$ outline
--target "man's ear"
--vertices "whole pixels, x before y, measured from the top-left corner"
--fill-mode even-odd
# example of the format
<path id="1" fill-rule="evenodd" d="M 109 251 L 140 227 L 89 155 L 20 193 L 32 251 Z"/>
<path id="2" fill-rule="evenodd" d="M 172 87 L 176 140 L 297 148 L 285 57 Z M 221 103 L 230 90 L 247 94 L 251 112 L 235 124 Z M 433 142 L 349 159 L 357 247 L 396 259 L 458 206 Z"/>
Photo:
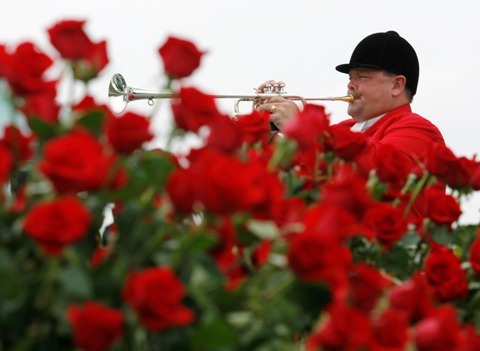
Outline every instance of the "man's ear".
<path id="1" fill-rule="evenodd" d="M 393 82 L 392 93 L 394 96 L 398 96 L 399 95 L 403 92 L 405 91 L 406 83 L 406 77 L 402 75 L 398 75 L 394 77 Z"/>

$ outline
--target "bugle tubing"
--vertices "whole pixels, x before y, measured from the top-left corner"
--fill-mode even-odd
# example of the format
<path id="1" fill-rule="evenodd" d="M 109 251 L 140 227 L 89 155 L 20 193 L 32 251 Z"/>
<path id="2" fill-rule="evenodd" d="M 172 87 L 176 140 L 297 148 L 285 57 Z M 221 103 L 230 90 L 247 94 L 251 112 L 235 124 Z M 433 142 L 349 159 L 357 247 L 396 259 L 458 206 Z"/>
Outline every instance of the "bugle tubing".
<path id="1" fill-rule="evenodd" d="M 128 86 L 123 76 L 117 73 L 112 78 L 110 82 L 108 94 L 109 105 L 113 112 L 120 113 L 124 111 L 129 102 L 139 100 L 148 100 L 149 105 L 153 105 L 154 99 L 170 99 L 178 97 L 175 93 L 141 89 Z M 292 100 L 300 101 L 304 106 L 310 101 L 341 101 L 351 103 L 354 101 L 354 96 L 350 94 L 345 96 L 331 97 L 306 98 L 298 95 L 291 95 L 281 92 L 270 92 L 266 93 L 258 93 L 247 95 L 226 94 L 218 95 L 208 95 L 216 99 L 237 99 L 234 107 L 235 113 L 239 113 L 239 103 L 243 101 L 249 101 L 256 102 L 277 96 Z"/>

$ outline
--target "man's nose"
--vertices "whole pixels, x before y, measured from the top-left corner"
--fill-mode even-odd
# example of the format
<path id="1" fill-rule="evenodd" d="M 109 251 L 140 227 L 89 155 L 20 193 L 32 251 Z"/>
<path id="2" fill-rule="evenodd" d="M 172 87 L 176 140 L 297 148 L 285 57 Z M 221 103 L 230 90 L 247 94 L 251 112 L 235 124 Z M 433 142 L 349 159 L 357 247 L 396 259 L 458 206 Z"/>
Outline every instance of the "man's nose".
<path id="1" fill-rule="evenodd" d="M 353 81 L 354 80 L 349 80 L 348 84 L 347 85 L 348 90 L 350 91 L 354 91 L 356 90 L 355 85 Z"/>

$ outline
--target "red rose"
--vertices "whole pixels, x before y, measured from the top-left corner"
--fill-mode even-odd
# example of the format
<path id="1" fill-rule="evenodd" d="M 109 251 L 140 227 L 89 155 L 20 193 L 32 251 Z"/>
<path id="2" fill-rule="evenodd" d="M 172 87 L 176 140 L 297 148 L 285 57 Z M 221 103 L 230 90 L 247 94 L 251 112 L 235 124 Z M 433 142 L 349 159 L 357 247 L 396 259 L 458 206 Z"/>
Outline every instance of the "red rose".
<path id="1" fill-rule="evenodd" d="M 365 232 L 353 215 L 341 207 L 321 202 L 316 205 L 310 207 L 302 221 L 307 231 L 318 234 L 329 236 L 340 242 L 342 242 L 346 239 L 363 232 L 368 236 L 369 232 Z"/>
<path id="2" fill-rule="evenodd" d="M 286 125 L 283 131 L 286 136 L 296 141 L 301 149 L 307 149 L 318 143 L 323 147 L 323 140 L 328 129 L 330 122 L 329 115 L 326 114 L 324 106 L 308 104 L 298 115 L 298 116 Z"/>
<path id="3" fill-rule="evenodd" d="M 211 249 L 210 253 L 214 259 L 219 269 L 225 275 L 225 288 L 230 291 L 235 289 L 244 281 L 247 276 L 248 271 L 242 263 L 244 259 L 243 254 L 243 248 L 237 240 L 236 231 L 234 226 L 230 217 L 223 217 L 218 227 L 213 229 L 213 232 L 217 239 L 217 244 Z"/>
<path id="4" fill-rule="evenodd" d="M 90 260 L 90 264 L 92 268 L 96 268 L 100 266 L 108 257 L 110 253 L 110 248 L 106 247 L 97 247 L 96 249 L 91 256 Z"/>
<path id="5" fill-rule="evenodd" d="M 427 285 L 424 275 L 414 274 L 412 278 L 398 286 L 396 286 L 389 292 L 388 297 L 391 307 L 401 311 L 406 314 L 411 324 L 414 324 L 418 321 L 431 314 L 434 309 L 434 304 L 428 292 Z"/>
<path id="6" fill-rule="evenodd" d="M 41 172 L 47 176 L 52 182 L 58 192 L 76 192 L 100 189 L 104 186 L 118 187 L 125 183 L 125 174 L 119 171 L 112 176 L 111 171 L 116 159 L 115 155 L 107 153 L 97 139 L 87 132 L 82 130 L 76 130 L 65 135 L 52 139 L 45 143 L 43 153 L 43 158 L 39 165 Z"/>
<path id="7" fill-rule="evenodd" d="M 28 42 L 24 42 L 16 47 L 14 52 L 4 57 L 3 68 L 4 74 L 11 88 L 15 94 L 23 97 L 28 95 L 48 92 L 53 96 L 55 92 L 55 82 L 47 82 L 43 76 L 47 69 L 52 65 L 53 61 L 51 58 L 42 52 L 32 43 Z"/>
<path id="8" fill-rule="evenodd" d="M 457 164 L 450 176 L 444 181 L 452 188 L 463 188 L 467 187 L 471 185 L 471 180 L 476 169 L 477 162 L 471 159 L 464 157 L 458 157 Z"/>
<path id="9" fill-rule="evenodd" d="M 91 72 L 95 75 L 106 67 L 109 62 L 107 48 L 107 42 L 104 40 L 93 44 L 85 59 L 90 64 L 89 68 L 94 72 Z"/>
<path id="10" fill-rule="evenodd" d="M 92 219 L 90 213 L 85 207 L 82 202 L 73 196 L 66 196 L 51 201 L 39 203 L 32 207 L 25 217 L 23 227 L 26 234 L 36 241 L 47 255 L 52 256 L 58 256 L 66 246 L 70 245 L 83 239 L 87 233 Z"/>
<path id="11" fill-rule="evenodd" d="M 11 153 L 9 149 L 3 145 L 0 144 L 0 185 L 2 185 L 7 181 L 9 180 L 11 173 L 13 165 L 13 158 Z"/>
<path id="12" fill-rule="evenodd" d="M 29 135 L 24 135 L 20 129 L 13 125 L 7 125 L 4 130 L 4 136 L 0 140 L 0 145 L 3 145 L 9 149 L 17 162 L 23 162 L 28 160 L 31 156 L 33 152 L 30 144 L 33 139 L 33 137 Z"/>
<path id="13" fill-rule="evenodd" d="M 201 149 L 192 151 L 189 158 L 190 164 L 189 168 L 177 170 L 171 174 L 167 182 L 167 191 L 176 208 L 181 211 L 193 209 L 200 205 L 207 211 L 219 214 L 229 214 L 239 211 L 245 211 L 255 209 L 268 199 L 269 193 L 269 188 L 261 186 L 267 181 L 269 176 L 265 167 L 255 162 L 244 163 L 235 157 L 227 155 L 214 149 Z"/>
<path id="14" fill-rule="evenodd" d="M 353 306 L 363 312 L 368 313 L 375 307 L 377 302 L 384 290 L 390 283 L 376 268 L 364 263 L 359 263 L 349 270 L 349 276 L 348 276 Z"/>
<path id="15" fill-rule="evenodd" d="M 469 261 L 475 274 L 480 275 L 480 230 L 478 230 L 477 233 L 477 237 L 473 243 L 471 244 L 469 252 Z"/>
<path id="16" fill-rule="evenodd" d="M 433 293 L 433 295 L 437 301 L 444 302 L 451 301 L 457 299 L 465 299 L 468 293 L 468 283 L 466 273 L 462 269 L 460 259 L 447 247 L 434 243 L 432 243 L 430 252 L 425 262 L 425 273 L 426 279 Z"/>
<path id="17" fill-rule="evenodd" d="M 472 190 L 480 190 L 480 162 L 475 162 L 472 166 L 472 170 L 471 177 L 469 181 L 470 186 L 474 189 Z"/>
<path id="18" fill-rule="evenodd" d="M 55 124 L 59 122 L 60 107 L 57 102 L 55 95 L 54 95 L 47 91 L 48 92 L 28 96 L 25 100 L 25 105 L 21 108 L 23 113 L 28 117 L 34 117 L 39 119 L 47 123 L 51 124 Z"/>
<path id="19" fill-rule="evenodd" d="M 47 30 L 51 43 L 64 59 L 78 60 L 87 57 L 93 44 L 82 28 L 86 21 L 70 20 L 65 20 L 57 23 Z"/>
<path id="20" fill-rule="evenodd" d="M 306 344 L 307 351 L 321 350 L 330 351 L 344 350 L 347 351 L 366 350 L 371 337 L 371 333 L 370 324 L 367 316 L 357 310 L 345 306 L 335 305 L 328 309 L 329 318 L 320 330 L 308 337 Z"/>
<path id="21" fill-rule="evenodd" d="M 425 162 L 427 170 L 452 188 L 460 188 L 469 186 L 477 165 L 476 161 L 462 157 L 457 158 L 455 154 L 446 146 L 435 142 L 429 149 L 428 157 Z"/>
<path id="22" fill-rule="evenodd" d="M 376 174 L 381 181 L 390 184 L 395 189 L 401 189 L 407 180 L 407 176 L 411 173 L 415 165 L 411 158 L 407 156 L 397 148 L 389 144 L 385 144 L 380 147 L 377 147 L 377 154 L 375 160 L 375 170 Z"/>
<path id="23" fill-rule="evenodd" d="M 70 306 L 67 310 L 67 317 L 73 328 L 73 337 L 74 345 L 87 351 L 105 351 L 110 349 L 113 345 L 124 333 L 123 325 L 124 321 L 124 316 L 120 311 L 103 305 L 94 301 L 88 301 L 82 306 Z"/>
<path id="24" fill-rule="evenodd" d="M 380 202 L 368 208 L 363 219 L 363 223 L 366 229 L 372 232 L 377 241 L 388 249 L 405 235 L 407 231 L 407 223 L 401 211 L 387 203 Z"/>
<path id="25" fill-rule="evenodd" d="M 84 31 L 83 27 L 86 21 L 66 20 L 57 23 L 48 29 L 49 38 L 51 43 L 64 59 L 73 60 L 71 61 L 74 77 L 86 82 L 97 76 L 100 71 L 108 64 L 107 42 L 103 41 L 97 43 L 93 43 Z"/>
<path id="26" fill-rule="evenodd" d="M 253 144 L 259 141 L 265 143 L 269 137 L 270 133 L 269 114 L 255 110 L 251 114 L 245 115 L 240 116 L 236 121 L 236 125 L 240 130 L 243 136 L 244 141 L 249 144 Z"/>
<path id="27" fill-rule="evenodd" d="M 141 323 L 150 331 L 159 332 L 171 327 L 189 325 L 194 319 L 194 312 L 188 308 L 182 305 L 182 301 L 185 296 L 185 289 L 183 284 L 169 268 L 153 267 L 136 272 L 132 272 L 128 277 L 123 290 L 123 298 L 135 311 L 140 319 Z"/>
<path id="28" fill-rule="evenodd" d="M 336 169 L 333 178 L 323 187 L 321 196 L 324 203 L 328 205 L 341 207 L 350 213 L 358 219 L 361 219 L 369 206 L 371 205 L 373 201 L 367 189 L 366 180 L 353 171 L 354 170 L 350 167 L 346 165 Z"/>
<path id="29" fill-rule="evenodd" d="M 343 301 L 346 296 L 348 283 L 347 278 L 347 269 L 351 264 L 352 259 L 350 251 L 339 242 L 337 238 L 327 235 L 316 234 L 307 231 L 299 234 L 292 235 L 288 255 L 288 260 L 289 266 L 292 270 L 302 281 L 309 282 L 322 282 L 327 284 L 335 301 Z"/>
<path id="30" fill-rule="evenodd" d="M 5 45 L 0 44 L 0 77 L 4 77 L 7 72 L 7 66 L 9 65 L 10 59 L 9 55 L 5 46 Z"/>
<path id="31" fill-rule="evenodd" d="M 408 321 L 405 314 L 397 310 L 391 308 L 386 310 L 372 320 L 372 332 L 373 336 L 372 341 L 372 351 L 404 351 L 409 338 L 408 325 Z"/>
<path id="32" fill-rule="evenodd" d="M 328 140 L 327 150 L 331 150 L 339 157 L 346 160 L 351 160 L 366 146 L 367 140 L 363 133 L 359 133 L 353 132 L 348 128 L 341 124 L 332 125 L 329 129 L 330 137 Z"/>
<path id="33" fill-rule="evenodd" d="M 216 118 L 214 122 L 209 124 L 209 134 L 207 139 L 206 146 L 215 148 L 229 154 L 233 153 L 239 149 L 242 143 L 242 132 L 232 120 L 227 116 L 221 116 L 224 118 Z"/>
<path id="34" fill-rule="evenodd" d="M 444 190 L 432 186 L 426 189 L 424 193 L 426 203 L 425 216 L 429 218 L 434 222 L 440 225 L 450 225 L 458 219 L 462 213 L 460 206 L 456 200 L 452 195 L 446 194 Z"/>
<path id="35" fill-rule="evenodd" d="M 300 222 L 307 210 L 307 206 L 304 200 L 298 197 L 291 197 L 281 201 L 277 207 L 273 211 L 272 218 L 282 230 L 286 230 L 290 227 L 289 224 Z"/>
<path id="36" fill-rule="evenodd" d="M 150 126 L 150 120 L 143 116 L 128 111 L 127 113 L 119 117 L 111 115 L 108 119 L 106 131 L 109 142 L 118 153 L 129 154 L 142 146 L 146 142 L 152 140 L 153 136 L 152 132 L 149 130 Z"/>
<path id="37" fill-rule="evenodd" d="M 433 143 L 428 150 L 427 155 L 425 162 L 425 166 L 429 172 L 437 177 L 442 181 L 448 184 L 454 183 L 455 175 L 457 171 L 458 167 L 458 160 L 455 154 L 446 146 L 440 143 Z"/>
<path id="38" fill-rule="evenodd" d="M 172 102 L 172 109 L 176 125 L 180 128 L 189 131 L 198 132 L 199 128 L 214 122 L 217 118 L 223 118 L 216 106 L 215 99 L 211 96 L 205 94 L 195 88 L 188 88 L 182 87 L 179 93 L 179 100 Z"/>
<path id="39" fill-rule="evenodd" d="M 474 324 L 468 323 L 464 327 L 462 332 L 459 347 L 455 350 L 460 351 L 475 351 L 480 350 L 480 334 L 478 333 Z"/>
<path id="40" fill-rule="evenodd" d="M 176 211 L 183 213 L 190 213 L 195 211 L 198 203 L 196 184 L 190 180 L 198 176 L 197 172 L 190 168 L 186 169 L 180 169 L 170 173 L 167 181 L 166 188 L 168 195 Z"/>
<path id="41" fill-rule="evenodd" d="M 201 58 L 204 52 L 199 51 L 195 44 L 189 41 L 173 37 L 168 37 L 165 43 L 159 48 L 158 52 L 162 58 L 165 72 L 171 77 L 177 79 L 184 78 L 190 76 L 200 65 Z"/>
<path id="42" fill-rule="evenodd" d="M 262 189 L 262 199 L 252 206 L 250 212 L 255 219 L 268 220 L 272 219 L 282 207 L 284 199 L 285 189 L 285 184 L 280 179 L 279 175 L 275 172 L 269 172 L 266 170 L 267 166 L 257 165 L 256 177 L 252 180 L 256 185 Z M 254 168 L 253 163 L 251 168 Z"/>
<path id="43" fill-rule="evenodd" d="M 418 351 L 449 351 L 456 350 L 460 340 L 460 326 L 456 309 L 449 305 L 442 305 L 431 315 L 418 323 L 414 335 L 414 340 Z"/>

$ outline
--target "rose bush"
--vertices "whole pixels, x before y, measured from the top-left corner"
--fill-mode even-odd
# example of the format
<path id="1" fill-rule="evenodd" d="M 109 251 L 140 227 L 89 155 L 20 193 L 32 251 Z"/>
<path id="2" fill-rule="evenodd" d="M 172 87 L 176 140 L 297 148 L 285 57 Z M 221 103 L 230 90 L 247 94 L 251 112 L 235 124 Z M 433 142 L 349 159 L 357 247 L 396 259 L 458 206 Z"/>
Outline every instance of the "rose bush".
<path id="1" fill-rule="evenodd" d="M 52 47 L 41 49 L 32 42 L 0 44 L 1 100 L 4 124 L 0 139 L 0 350 L 250 350 L 367 350 L 470 351 L 480 348 L 480 226 L 459 224 L 462 202 L 480 188 L 480 164 L 475 158 L 457 157 L 448 147 L 432 144 L 424 161 L 413 160 L 390 146 L 373 148 L 363 135 L 332 124 L 323 106 L 309 105 L 285 129 L 283 138 L 270 134 L 269 115 L 258 111 L 233 119 L 217 107 L 214 99 L 187 83 L 206 52 L 187 40 L 170 36 L 158 49 L 159 63 L 167 80 L 166 88 L 179 95 L 171 104 L 172 120 L 171 143 L 181 143 L 191 134 L 196 134 L 204 143 L 184 153 L 148 147 L 154 136 L 150 117 L 129 112 L 117 117 L 99 98 L 87 94 L 60 104 L 57 89 L 64 76 L 53 77 L 49 70 L 59 64 L 67 68 L 75 84 L 88 84 L 99 76 L 110 60 L 106 41 L 93 42 L 85 30 L 86 21 L 63 20 L 46 29 Z M 113 221 L 105 219 L 110 210 Z"/>

